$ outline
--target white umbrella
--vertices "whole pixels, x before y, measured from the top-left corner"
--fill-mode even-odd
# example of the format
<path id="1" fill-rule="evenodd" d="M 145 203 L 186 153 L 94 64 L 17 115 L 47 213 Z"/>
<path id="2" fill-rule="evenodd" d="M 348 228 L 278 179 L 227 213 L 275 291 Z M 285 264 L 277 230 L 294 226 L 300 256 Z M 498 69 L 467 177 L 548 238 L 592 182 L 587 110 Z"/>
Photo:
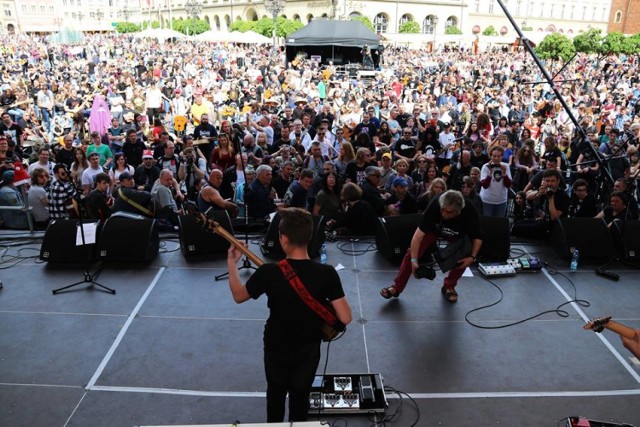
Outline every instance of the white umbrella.
<path id="1" fill-rule="evenodd" d="M 202 41 L 217 42 L 247 43 L 250 44 L 264 44 L 271 43 L 271 39 L 262 35 L 252 31 L 248 31 L 244 33 L 240 32 L 231 32 L 207 31 L 195 36 L 195 39 Z"/>
<path id="2" fill-rule="evenodd" d="M 153 38 L 163 40 L 174 38 L 185 38 L 186 35 L 177 31 L 165 28 L 149 28 L 134 34 L 133 38 Z"/>
<path id="3" fill-rule="evenodd" d="M 232 41 L 233 37 L 231 33 L 216 31 L 209 30 L 195 36 L 194 37 L 195 39 L 200 41 L 217 42 L 228 42 Z"/>

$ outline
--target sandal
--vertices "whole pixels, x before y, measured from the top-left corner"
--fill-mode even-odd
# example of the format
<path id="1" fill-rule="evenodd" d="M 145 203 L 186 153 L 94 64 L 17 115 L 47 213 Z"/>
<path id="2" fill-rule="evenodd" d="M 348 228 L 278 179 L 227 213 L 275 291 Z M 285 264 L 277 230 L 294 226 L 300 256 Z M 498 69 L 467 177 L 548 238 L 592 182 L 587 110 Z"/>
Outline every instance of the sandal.
<path id="1" fill-rule="evenodd" d="M 395 286 L 391 285 L 393 286 L 386 287 L 381 289 L 380 294 L 383 298 L 387 299 L 394 298 L 398 298 L 399 294 Z"/>
<path id="2" fill-rule="evenodd" d="M 457 302 L 458 298 L 458 295 L 455 289 L 442 287 L 441 291 L 445 299 L 446 299 L 450 302 L 453 303 Z"/>

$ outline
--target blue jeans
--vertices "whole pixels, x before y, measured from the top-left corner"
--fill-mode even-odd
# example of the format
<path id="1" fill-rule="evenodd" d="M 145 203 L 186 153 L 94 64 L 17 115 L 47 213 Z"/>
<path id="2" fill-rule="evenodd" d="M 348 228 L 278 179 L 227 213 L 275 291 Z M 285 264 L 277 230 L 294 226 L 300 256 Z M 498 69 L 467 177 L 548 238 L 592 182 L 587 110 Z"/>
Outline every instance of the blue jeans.
<path id="1" fill-rule="evenodd" d="M 504 217 L 506 215 L 507 203 L 495 204 L 490 204 L 485 202 L 483 205 L 484 216 Z"/>

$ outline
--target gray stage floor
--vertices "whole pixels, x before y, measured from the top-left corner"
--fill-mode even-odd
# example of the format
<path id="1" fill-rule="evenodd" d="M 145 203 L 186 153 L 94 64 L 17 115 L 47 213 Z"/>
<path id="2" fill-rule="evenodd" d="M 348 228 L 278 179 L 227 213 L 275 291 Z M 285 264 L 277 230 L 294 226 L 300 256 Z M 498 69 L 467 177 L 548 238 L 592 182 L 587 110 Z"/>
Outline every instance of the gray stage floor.
<path id="1" fill-rule="evenodd" d="M 240 305 L 233 303 L 226 281 L 214 282 L 213 276 L 226 271 L 225 258 L 215 257 L 187 262 L 174 241 L 165 241 L 164 250 L 151 265 L 106 265 L 97 281 L 118 290 L 116 296 L 85 288 L 53 296 L 51 290 L 82 278 L 83 267 L 59 267 L 28 260 L 0 272 L 5 287 L 0 292 L 0 426 L 122 426 L 264 422 L 265 408 L 261 337 L 267 310 L 265 298 Z M 619 283 L 600 278 L 584 264 L 576 274 L 567 273 L 568 265 L 543 248 L 513 244 L 512 249 L 536 253 L 550 265 L 543 272 L 493 280 L 505 294 L 498 305 L 469 315 L 472 321 L 483 326 L 500 326 L 554 308 L 574 297 L 572 285 L 554 269 L 569 276 L 575 283 L 578 298 L 591 302 L 590 308 L 567 304 L 568 318 L 551 313 L 520 325 L 501 329 L 480 329 L 465 322 L 465 315 L 474 308 L 498 301 L 501 293 L 474 270 L 474 276 L 460 279 L 458 304 L 450 304 L 440 296 L 441 274 L 434 282 L 412 279 L 402 297 L 388 301 L 379 297 L 379 288 L 390 283 L 396 268 L 374 251 L 355 256 L 343 254 L 334 243 L 328 243 L 329 263 L 346 267 L 339 272 L 355 317 L 345 336 L 330 346 L 327 373 L 381 372 L 385 384 L 412 396 L 420 415 L 417 426 L 555 426 L 564 417 L 581 415 L 592 419 L 640 424 L 640 370 L 613 332 L 599 335 L 581 330 L 586 319 L 607 314 L 633 327 L 640 327 L 640 283 L 636 271 L 613 265 L 610 269 L 622 275 Z M 387 415 L 398 414 L 385 425 L 411 426 L 418 413 L 409 398 L 399 399 L 390 391 Z M 359 415 L 337 421 L 337 417 L 318 417 L 338 426 L 382 426 L 382 418 Z M 344 243 L 346 249 L 367 249 L 369 242 Z M 327 352 L 324 343 L 321 373 Z M 20 255 L 32 255 L 35 251 L 23 250 Z M 16 255 L 17 247 L 7 253 Z"/>

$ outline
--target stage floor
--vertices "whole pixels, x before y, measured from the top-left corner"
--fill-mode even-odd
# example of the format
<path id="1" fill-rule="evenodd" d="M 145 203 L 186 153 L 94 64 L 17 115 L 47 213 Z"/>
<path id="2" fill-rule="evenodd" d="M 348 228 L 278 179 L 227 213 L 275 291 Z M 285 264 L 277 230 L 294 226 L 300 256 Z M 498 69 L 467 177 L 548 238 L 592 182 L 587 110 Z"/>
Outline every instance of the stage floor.
<path id="1" fill-rule="evenodd" d="M 465 315 L 474 308 L 497 302 L 501 292 L 472 269 L 473 277 L 463 277 L 458 287 L 460 300 L 454 305 L 441 298 L 441 273 L 433 282 L 413 279 L 399 299 L 383 300 L 378 290 L 391 283 L 396 267 L 370 248 L 372 241 L 342 242 L 340 246 L 359 255 L 344 254 L 335 243 L 327 243 L 329 263 L 345 267 L 339 273 L 353 310 L 353 321 L 344 337 L 330 345 L 327 373 L 382 373 L 385 385 L 409 394 L 417 406 L 389 391 L 387 416 L 398 413 L 388 425 L 408 427 L 418 419 L 417 426 L 493 426 L 498 425 L 555 426 L 564 417 L 581 415 L 595 420 L 624 422 L 640 426 L 640 368 L 632 362 L 616 334 L 606 331 L 601 335 L 581 329 L 586 319 L 606 315 L 640 329 L 640 289 L 637 271 L 613 264 L 609 269 L 622 275 L 619 283 L 603 279 L 584 263 L 577 273 L 568 273 L 568 261 L 559 260 L 546 247 L 512 243 L 512 253 L 533 252 L 548 264 L 544 271 L 493 280 L 505 294 L 500 304 L 468 315 L 471 321 L 487 328 L 513 322 L 559 306 L 574 297 L 574 287 L 557 271 L 573 279 L 578 298 L 590 302 L 590 307 L 566 304 L 567 318 L 550 313 L 522 324 L 500 329 L 482 329 L 465 322 Z M 226 271 L 224 256 L 186 261 L 174 240 L 164 240 L 162 252 L 150 265 L 106 265 L 97 281 L 117 290 L 116 296 L 83 287 L 53 296 L 51 290 L 82 278 L 83 266 L 54 266 L 28 260 L 0 272 L 5 287 L 0 292 L 0 426 L 112 426 L 255 423 L 265 421 L 265 382 L 262 365 L 262 333 L 267 311 L 266 298 L 235 305 L 225 281 L 214 282 L 213 277 Z M 382 425 L 382 417 L 355 415 L 335 423 L 336 427 Z M 7 255 L 33 255 L 36 251 L 10 248 Z M 324 343 L 319 372 L 323 370 L 327 347 Z M 334 422 L 338 417 L 320 415 L 319 419 Z"/>

